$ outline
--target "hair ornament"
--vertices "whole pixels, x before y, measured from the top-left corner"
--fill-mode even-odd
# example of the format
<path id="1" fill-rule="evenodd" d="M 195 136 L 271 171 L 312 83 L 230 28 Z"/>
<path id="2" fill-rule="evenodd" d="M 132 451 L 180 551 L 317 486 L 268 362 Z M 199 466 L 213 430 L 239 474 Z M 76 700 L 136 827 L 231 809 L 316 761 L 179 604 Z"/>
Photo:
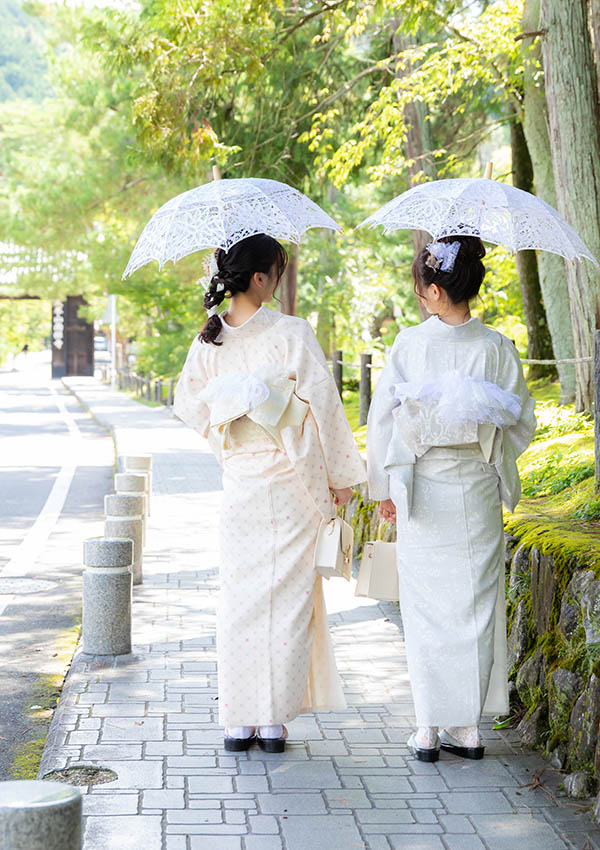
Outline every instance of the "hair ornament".
<path id="1" fill-rule="evenodd" d="M 216 305 L 211 307 L 207 310 L 207 314 L 208 318 L 212 318 L 214 316 L 218 314 L 218 305 Z"/>
<path id="2" fill-rule="evenodd" d="M 219 270 L 217 260 L 214 252 L 210 257 L 208 265 L 208 269 L 209 277 L 211 278 L 218 274 Z"/>
<path id="3" fill-rule="evenodd" d="M 219 292 L 224 291 L 225 287 L 223 283 L 222 282 L 218 282 L 216 286 L 216 291 Z"/>
<path id="4" fill-rule="evenodd" d="M 458 240 L 450 243 L 438 242 L 428 243 L 425 247 L 429 252 L 429 256 L 424 264 L 436 271 L 449 272 L 453 270 L 455 262 L 461 244 Z"/>

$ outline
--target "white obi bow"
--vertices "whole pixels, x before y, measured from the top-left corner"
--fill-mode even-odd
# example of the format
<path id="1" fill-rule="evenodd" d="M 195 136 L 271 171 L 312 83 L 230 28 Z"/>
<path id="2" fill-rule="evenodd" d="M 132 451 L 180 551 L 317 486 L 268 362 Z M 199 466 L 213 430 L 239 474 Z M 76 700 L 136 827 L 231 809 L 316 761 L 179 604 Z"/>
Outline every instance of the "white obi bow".
<path id="1" fill-rule="evenodd" d="M 418 458 L 431 447 L 456 446 L 479 443 L 486 461 L 490 460 L 496 428 L 507 428 L 515 425 L 521 415 L 521 403 L 518 396 L 503 389 L 493 382 L 476 379 L 457 370 L 452 370 L 426 383 L 409 382 L 395 384 L 392 389 L 394 397 L 402 403 L 393 410 L 395 426 L 404 442 Z"/>
<path id="2" fill-rule="evenodd" d="M 220 439 L 224 449 L 230 448 L 229 433 L 231 423 L 245 415 L 262 428 L 280 449 L 284 448 L 280 433 L 283 428 L 302 424 L 310 405 L 295 395 L 296 382 L 278 368 L 264 367 L 252 373 L 235 372 L 215 377 L 209 381 L 198 397 L 210 406 L 210 427 Z"/>
<path id="3" fill-rule="evenodd" d="M 401 439 L 391 440 L 383 467 L 393 476 L 398 512 L 403 519 L 410 517 L 412 498 L 413 471 L 415 460 L 433 447 L 457 447 L 479 443 L 485 462 L 491 462 L 498 429 L 508 428 L 516 424 L 521 414 L 521 402 L 519 397 L 488 381 L 477 380 L 454 369 L 426 383 L 410 382 L 394 384 L 391 391 L 400 404 L 393 409 L 394 431 Z"/>

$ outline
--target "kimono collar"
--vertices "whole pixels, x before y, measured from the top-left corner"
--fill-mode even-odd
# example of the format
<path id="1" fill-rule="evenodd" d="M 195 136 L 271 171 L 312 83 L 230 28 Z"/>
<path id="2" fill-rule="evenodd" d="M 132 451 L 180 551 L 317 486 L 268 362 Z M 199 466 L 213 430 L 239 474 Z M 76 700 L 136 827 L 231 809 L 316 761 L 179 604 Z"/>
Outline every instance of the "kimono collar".
<path id="1" fill-rule="evenodd" d="M 281 314 L 262 305 L 258 310 L 243 323 L 238 326 L 230 326 L 223 318 L 227 315 L 227 311 L 221 316 L 222 332 L 223 337 L 234 339 L 246 338 L 260 334 L 272 326 L 281 316 Z"/>
<path id="2" fill-rule="evenodd" d="M 454 341 L 470 339 L 481 336 L 486 330 L 484 325 L 477 318 L 472 317 L 464 323 L 459 325 L 451 325 L 444 322 L 436 316 L 432 316 L 420 326 L 429 333 L 438 337 L 444 337 L 450 341 Z"/>

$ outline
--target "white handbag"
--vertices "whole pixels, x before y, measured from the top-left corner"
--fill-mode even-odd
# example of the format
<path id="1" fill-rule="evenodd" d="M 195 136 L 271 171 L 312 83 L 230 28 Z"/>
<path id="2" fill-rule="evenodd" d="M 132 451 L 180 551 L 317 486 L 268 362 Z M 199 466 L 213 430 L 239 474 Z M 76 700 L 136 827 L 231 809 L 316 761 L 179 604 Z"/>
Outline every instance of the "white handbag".
<path id="1" fill-rule="evenodd" d="M 353 528 L 338 516 L 328 521 L 322 520 L 319 531 L 315 551 L 314 563 L 317 570 L 324 578 L 329 578 L 338 576 L 350 581 L 352 570 Z"/>
<path id="2" fill-rule="evenodd" d="M 379 541 L 371 541 L 364 544 L 363 553 L 355 591 L 355 596 L 363 596 L 384 601 L 397 601 L 399 597 L 398 575 L 396 561 L 396 544 Z"/>

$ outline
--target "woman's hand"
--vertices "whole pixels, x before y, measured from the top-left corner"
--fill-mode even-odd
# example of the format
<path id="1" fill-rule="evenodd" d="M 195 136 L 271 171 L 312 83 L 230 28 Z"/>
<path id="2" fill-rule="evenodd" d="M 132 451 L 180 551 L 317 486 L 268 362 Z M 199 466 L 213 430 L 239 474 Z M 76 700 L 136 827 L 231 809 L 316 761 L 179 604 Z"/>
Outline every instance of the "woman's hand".
<path id="1" fill-rule="evenodd" d="M 339 489 L 332 489 L 333 494 L 334 498 L 334 502 L 336 506 L 343 506 L 349 502 L 352 497 L 353 493 L 353 489 L 349 487 L 345 488 Z"/>
<path id="2" fill-rule="evenodd" d="M 387 499 L 381 501 L 379 505 L 378 512 L 380 517 L 387 521 L 395 523 L 396 521 L 396 509 L 394 504 L 391 499 Z"/>

